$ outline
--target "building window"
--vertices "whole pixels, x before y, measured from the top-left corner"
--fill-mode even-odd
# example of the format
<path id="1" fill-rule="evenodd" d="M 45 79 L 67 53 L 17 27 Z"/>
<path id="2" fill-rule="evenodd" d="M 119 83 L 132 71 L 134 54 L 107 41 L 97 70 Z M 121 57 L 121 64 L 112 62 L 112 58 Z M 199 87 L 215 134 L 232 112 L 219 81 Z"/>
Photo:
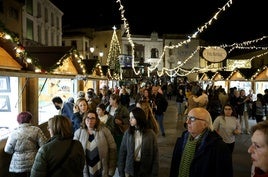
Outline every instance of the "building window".
<path id="1" fill-rule="evenodd" d="M 51 39 L 51 46 L 54 46 L 54 35 L 52 31 L 51 33 L 51 37 L 50 35 Z"/>
<path id="2" fill-rule="evenodd" d="M 57 30 L 58 29 L 60 29 L 60 21 L 58 16 L 56 19 Z"/>
<path id="3" fill-rule="evenodd" d="M 48 30 L 46 28 L 45 33 L 45 45 L 48 45 Z"/>
<path id="4" fill-rule="evenodd" d="M 41 43 L 42 41 L 42 30 L 40 25 L 39 24 L 37 28 L 38 28 L 37 32 L 38 30 L 38 42 Z"/>
<path id="5" fill-rule="evenodd" d="M 4 13 L 2 12 L 4 12 L 3 8 L 4 10 L 3 5 L 3 1 L 1 0 L 0 3 L 0 12 Z"/>
<path id="6" fill-rule="evenodd" d="M 71 42 L 71 46 L 75 48 L 76 50 L 77 48 L 77 41 L 76 40 L 72 40 Z"/>
<path id="7" fill-rule="evenodd" d="M 26 0 L 26 10 L 28 14 L 33 15 L 33 0 Z"/>
<path id="8" fill-rule="evenodd" d="M 39 1 L 37 4 L 37 17 L 40 18 L 41 18 L 42 14 L 41 16 L 42 9 L 41 11 L 41 3 Z"/>
<path id="9" fill-rule="evenodd" d="M 27 39 L 29 39 L 33 40 L 33 35 L 34 37 L 33 31 L 34 33 L 33 26 L 33 21 L 32 21 L 29 19 L 27 19 L 27 30 L 26 35 Z"/>
<path id="10" fill-rule="evenodd" d="M 90 50 L 88 48 L 88 42 L 85 42 L 85 51 L 86 51 Z"/>
<path id="11" fill-rule="evenodd" d="M 55 14 L 51 13 L 51 26 L 54 26 L 54 15 Z"/>
<path id="12" fill-rule="evenodd" d="M 19 14 L 18 10 L 13 7 L 10 7 L 9 10 L 9 16 L 14 19 L 17 20 L 19 19 Z"/>
<path id="13" fill-rule="evenodd" d="M 45 10 L 45 22 L 48 22 L 48 11 L 46 7 Z"/>
<path id="14" fill-rule="evenodd" d="M 152 48 L 151 51 L 151 58 L 159 58 L 159 54 L 158 49 L 154 48 Z"/>

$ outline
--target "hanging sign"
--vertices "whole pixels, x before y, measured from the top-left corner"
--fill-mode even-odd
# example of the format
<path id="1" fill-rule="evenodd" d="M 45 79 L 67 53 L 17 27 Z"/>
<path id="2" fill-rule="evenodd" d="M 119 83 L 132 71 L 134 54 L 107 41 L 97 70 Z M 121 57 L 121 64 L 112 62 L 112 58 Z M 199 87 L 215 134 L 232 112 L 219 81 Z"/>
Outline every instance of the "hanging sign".
<path id="1" fill-rule="evenodd" d="M 203 50 L 203 56 L 207 61 L 212 62 L 220 62 L 224 60 L 225 58 L 226 60 L 227 54 L 226 50 L 220 47 L 208 47 Z"/>

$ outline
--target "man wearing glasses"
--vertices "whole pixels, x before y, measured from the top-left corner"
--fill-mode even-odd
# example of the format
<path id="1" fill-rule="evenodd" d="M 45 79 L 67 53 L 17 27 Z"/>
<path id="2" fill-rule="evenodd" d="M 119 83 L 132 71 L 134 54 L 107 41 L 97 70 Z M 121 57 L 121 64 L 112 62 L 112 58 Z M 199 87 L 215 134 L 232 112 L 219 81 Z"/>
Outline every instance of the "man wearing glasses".
<path id="1" fill-rule="evenodd" d="M 174 148 L 173 153 L 170 172 L 170 177 L 233 177 L 232 156 L 230 151 L 227 146 L 222 139 L 213 129 L 211 116 L 207 110 L 203 108 L 192 108 L 186 118 L 187 130 L 183 132 L 181 137 L 178 137 L 177 141 Z"/>

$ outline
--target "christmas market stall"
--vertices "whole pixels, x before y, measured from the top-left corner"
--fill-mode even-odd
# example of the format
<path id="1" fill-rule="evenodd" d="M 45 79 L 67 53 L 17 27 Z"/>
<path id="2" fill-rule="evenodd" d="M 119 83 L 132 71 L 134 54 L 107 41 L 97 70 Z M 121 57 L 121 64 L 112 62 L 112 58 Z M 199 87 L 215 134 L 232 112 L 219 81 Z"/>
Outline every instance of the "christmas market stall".
<path id="1" fill-rule="evenodd" d="M 244 68 L 240 68 L 238 69 L 234 69 L 231 73 L 227 78 L 227 79 L 229 82 L 229 88 L 235 87 L 239 90 L 244 89 L 247 95 L 249 92 L 249 91 L 253 89 L 253 84 L 251 80 L 250 79 L 252 75 L 256 72 L 256 69 Z"/>
<path id="2" fill-rule="evenodd" d="M 199 73 L 199 78 L 200 76 L 199 83 L 202 87 L 205 91 L 206 89 L 206 88 L 211 86 L 213 83 L 211 79 L 215 73 L 216 72 L 208 71 L 207 72 L 201 73 Z"/>
<path id="3" fill-rule="evenodd" d="M 46 122 L 48 118 L 56 114 L 58 110 L 56 110 L 51 100 L 53 97 L 57 96 L 61 97 L 63 101 L 67 101 L 70 99 L 76 100 L 76 93 L 81 90 L 84 90 L 84 81 L 77 79 L 77 75 L 83 75 L 85 72 L 85 66 L 82 61 L 77 51 L 69 46 L 62 47 L 60 46 L 55 46 L 51 47 L 26 47 L 27 54 L 34 61 L 36 66 L 39 66 L 40 70 L 40 73 L 36 79 L 37 88 L 38 92 L 36 93 L 38 98 L 38 103 L 39 117 L 38 124 Z"/>
<path id="4" fill-rule="evenodd" d="M 216 87 L 220 87 L 220 86 L 225 89 L 226 92 L 228 92 L 229 88 L 229 82 L 226 80 L 227 78 L 231 73 L 231 71 L 217 71 L 212 77 L 211 79 Z"/>
<path id="5" fill-rule="evenodd" d="M 268 66 L 265 66 L 260 69 L 258 69 L 256 73 L 251 77 L 251 79 L 254 83 L 254 89 L 256 94 L 260 93 L 263 94 L 264 94 L 264 90 L 268 88 Z"/>

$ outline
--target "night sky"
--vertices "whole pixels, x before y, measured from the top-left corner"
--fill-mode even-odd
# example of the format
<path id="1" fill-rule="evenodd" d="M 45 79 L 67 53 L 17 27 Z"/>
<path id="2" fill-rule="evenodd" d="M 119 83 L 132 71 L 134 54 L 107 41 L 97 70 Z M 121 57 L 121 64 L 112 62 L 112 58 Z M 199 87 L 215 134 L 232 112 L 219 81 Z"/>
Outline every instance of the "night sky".
<path id="1" fill-rule="evenodd" d="M 125 10 L 125 16 L 129 25 L 131 34 L 143 34 L 148 35 L 154 31 L 158 32 L 160 35 L 164 33 L 185 34 L 193 34 L 200 27 L 210 20 L 220 8 L 222 8 L 229 0 L 183 0 L 167 0 L 163 1 L 157 0 L 120 0 Z M 219 14 L 217 20 L 199 35 L 199 37 L 205 40 L 213 41 L 219 43 L 226 43 L 241 42 L 256 39 L 268 34 L 267 19 L 268 11 L 265 0 L 233 0 L 231 6 Z M 113 25 L 118 25 L 123 22 L 120 18 L 119 4 L 114 0 L 97 0 L 93 1 L 79 0 L 72 1 L 68 0 L 50 0 L 64 12 L 63 21 L 63 28 L 72 27 L 101 27 L 112 28 Z"/>

